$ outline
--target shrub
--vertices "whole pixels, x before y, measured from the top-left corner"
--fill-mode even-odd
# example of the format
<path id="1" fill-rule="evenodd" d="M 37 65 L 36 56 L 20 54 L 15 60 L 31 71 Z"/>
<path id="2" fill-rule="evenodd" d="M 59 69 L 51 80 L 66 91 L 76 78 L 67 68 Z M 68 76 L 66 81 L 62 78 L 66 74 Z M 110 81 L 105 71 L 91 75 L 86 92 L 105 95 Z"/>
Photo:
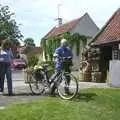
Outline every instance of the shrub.
<path id="1" fill-rule="evenodd" d="M 37 64 L 39 60 L 37 56 L 32 54 L 28 54 L 27 56 L 28 62 L 28 67 L 34 67 L 36 64 L 37 66 Z"/>

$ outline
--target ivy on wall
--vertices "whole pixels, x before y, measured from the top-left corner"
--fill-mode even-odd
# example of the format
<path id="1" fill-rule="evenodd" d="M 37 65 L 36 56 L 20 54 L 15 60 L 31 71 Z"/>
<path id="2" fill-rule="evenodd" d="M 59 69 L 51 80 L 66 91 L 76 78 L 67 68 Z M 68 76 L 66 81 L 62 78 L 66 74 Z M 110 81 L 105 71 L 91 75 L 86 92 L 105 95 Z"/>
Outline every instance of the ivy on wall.
<path id="1" fill-rule="evenodd" d="M 60 46 L 60 41 L 63 37 L 64 38 L 69 41 L 68 42 L 68 43 L 72 50 L 73 46 L 76 46 L 76 55 L 79 56 L 80 52 L 80 47 L 82 42 L 82 45 L 84 48 L 87 43 L 87 37 L 79 34 L 77 33 L 72 34 L 72 35 L 68 32 L 65 33 L 59 36 L 55 37 L 51 37 L 47 39 L 42 39 L 41 42 L 41 47 L 43 48 L 45 56 L 46 61 L 47 60 L 49 59 L 51 62 L 53 59 L 53 55 L 56 48 Z"/>

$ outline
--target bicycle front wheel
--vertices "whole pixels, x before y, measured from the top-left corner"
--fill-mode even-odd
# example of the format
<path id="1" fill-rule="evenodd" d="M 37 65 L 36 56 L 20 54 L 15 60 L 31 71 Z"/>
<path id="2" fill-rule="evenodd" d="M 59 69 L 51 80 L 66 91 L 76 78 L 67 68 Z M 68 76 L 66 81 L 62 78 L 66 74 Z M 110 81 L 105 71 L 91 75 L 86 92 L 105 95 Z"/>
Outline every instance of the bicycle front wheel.
<path id="1" fill-rule="evenodd" d="M 71 74 L 66 74 L 62 77 L 60 78 L 62 79 L 58 86 L 58 93 L 61 98 L 67 100 L 73 99 L 76 95 L 78 92 L 78 82 L 76 78 Z"/>
<path id="2" fill-rule="evenodd" d="M 29 79 L 31 80 L 29 80 L 29 84 L 30 90 L 31 90 L 33 94 L 38 95 L 44 92 L 45 88 L 43 84 L 40 80 L 37 80 L 31 75 Z"/>

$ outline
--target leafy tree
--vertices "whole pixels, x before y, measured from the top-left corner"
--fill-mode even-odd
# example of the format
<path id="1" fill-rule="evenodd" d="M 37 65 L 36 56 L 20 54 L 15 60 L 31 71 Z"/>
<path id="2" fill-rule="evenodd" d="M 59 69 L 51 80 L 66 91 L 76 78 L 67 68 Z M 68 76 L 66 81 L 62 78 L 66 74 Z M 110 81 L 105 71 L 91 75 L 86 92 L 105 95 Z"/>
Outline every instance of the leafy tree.
<path id="1" fill-rule="evenodd" d="M 24 41 L 25 44 L 28 45 L 36 45 L 34 43 L 34 39 L 29 37 L 30 38 L 26 38 Z"/>
<path id="2" fill-rule="evenodd" d="M 10 9 L 9 11 L 9 6 L 4 6 L 0 5 L 0 42 L 5 39 L 9 38 L 13 44 L 13 45 L 17 45 L 21 44 L 19 42 L 20 39 L 21 41 L 23 36 L 18 28 L 19 27 L 16 22 L 13 16 L 14 16 L 14 13 L 11 13 Z"/>

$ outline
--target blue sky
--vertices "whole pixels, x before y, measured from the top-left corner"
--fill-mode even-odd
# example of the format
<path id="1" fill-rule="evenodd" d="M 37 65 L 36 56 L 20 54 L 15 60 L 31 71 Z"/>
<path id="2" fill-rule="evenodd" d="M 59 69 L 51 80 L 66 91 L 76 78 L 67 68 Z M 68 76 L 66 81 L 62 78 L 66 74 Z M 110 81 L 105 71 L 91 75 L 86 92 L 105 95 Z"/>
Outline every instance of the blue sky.
<path id="1" fill-rule="evenodd" d="M 118 0 L 0 0 L 0 4 L 5 5 L 9 5 L 12 12 L 15 12 L 15 18 L 18 24 L 22 24 L 20 25 L 20 29 L 26 39 L 26 37 L 31 37 L 35 39 L 35 42 L 37 46 L 39 46 L 40 40 L 53 26 L 57 25 L 57 21 L 54 20 L 58 17 L 57 5 L 60 4 L 61 4 L 60 11 L 60 17 L 62 17 L 64 22 L 66 22 L 70 20 L 75 19 L 81 16 L 85 13 L 88 12 L 88 13 L 94 21 L 99 28 L 101 28 L 106 22 L 109 18 L 120 6 L 120 1 Z"/>

